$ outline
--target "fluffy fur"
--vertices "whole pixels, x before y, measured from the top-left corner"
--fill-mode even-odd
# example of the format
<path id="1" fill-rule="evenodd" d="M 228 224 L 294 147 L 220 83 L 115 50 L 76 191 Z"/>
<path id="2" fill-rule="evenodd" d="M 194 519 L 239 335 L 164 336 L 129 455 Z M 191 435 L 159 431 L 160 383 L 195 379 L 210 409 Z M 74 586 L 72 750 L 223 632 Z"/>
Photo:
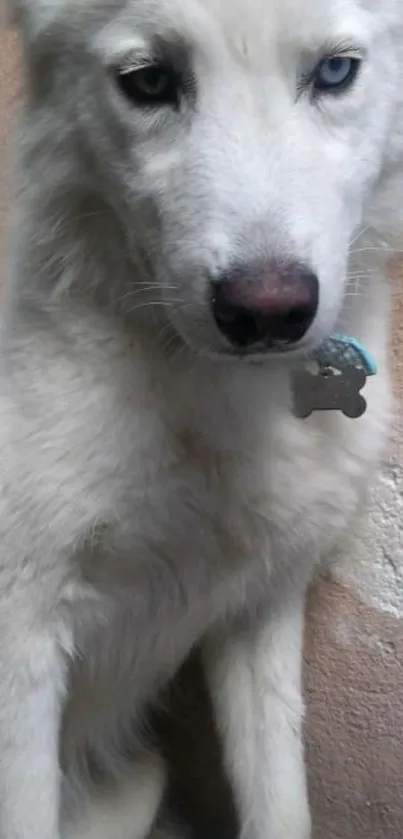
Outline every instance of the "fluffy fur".
<path id="1" fill-rule="evenodd" d="M 14 0 L 13 9 L 24 38 L 26 100 L 19 142 L 13 256 L 2 305 L 0 436 L 0 839 L 140 839 L 157 836 L 165 770 L 157 757 L 142 750 L 140 730 L 143 711 L 196 644 L 201 647 L 239 814 L 242 839 L 308 839 L 310 828 L 302 748 L 300 666 L 304 594 L 317 562 L 343 538 L 356 514 L 383 441 L 389 410 L 387 359 L 388 295 L 384 271 L 386 237 L 399 229 L 401 159 L 403 155 L 402 12 L 400 0 L 105 0 Z M 367 384 L 368 412 L 357 422 L 332 413 L 297 421 L 291 411 L 290 374 L 300 355 L 232 358 L 205 302 L 207 282 L 236 260 L 253 263 L 274 258 L 310 260 L 320 277 L 320 307 L 302 349 L 306 351 L 337 326 L 362 340 L 375 357 L 380 373 Z M 157 43 L 184 55 L 193 78 L 181 110 L 155 114 L 130 106 L 117 88 L 109 68 L 141 60 Z M 298 90 L 298 80 L 319 55 L 347 41 L 363 54 L 363 67 L 354 87 L 342 96 L 315 98 Z"/>

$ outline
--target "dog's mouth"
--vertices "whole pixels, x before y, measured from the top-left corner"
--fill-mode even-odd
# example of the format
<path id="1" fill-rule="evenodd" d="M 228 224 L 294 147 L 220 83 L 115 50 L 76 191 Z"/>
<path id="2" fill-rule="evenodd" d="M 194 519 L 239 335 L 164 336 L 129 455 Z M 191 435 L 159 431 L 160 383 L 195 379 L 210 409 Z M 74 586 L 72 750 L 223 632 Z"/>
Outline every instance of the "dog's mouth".
<path id="1" fill-rule="evenodd" d="M 167 304 L 168 321 L 157 336 L 161 347 L 170 356 L 176 356 L 182 351 L 186 356 L 186 349 L 192 355 L 218 363 L 223 362 L 259 365 L 277 364 L 282 366 L 291 367 L 310 360 L 319 346 L 323 345 L 330 337 L 338 320 L 338 312 L 332 319 L 314 318 L 306 330 L 301 329 L 295 340 L 292 341 L 277 335 L 274 341 L 269 333 L 255 340 L 236 340 L 243 337 L 242 329 L 232 342 L 217 323 L 217 318 L 214 318 L 202 308 L 196 307 L 192 316 L 183 320 L 177 316 L 182 314 L 182 309 Z M 248 334 L 254 337 L 252 329 Z"/>
<path id="2" fill-rule="evenodd" d="M 226 348 L 222 348 L 214 353 L 217 359 L 222 359 L 227 358 L 249 363 L 265 363 L 276 360 L 294 359 L 299 357 L 303 357 L 307 354 L 307 350 L 302 348 L 297 349 L 288 347 L 288 346 L 272 348 L 258 345 L 254 347 L 244 348 L 238 348 L 232 347 Z"/>
<path id="3" fill-rule="evenodd" d="M 274 345 L 261 342 L 243 346 L 224 342 L 217 329 L 217 341 L 209 329 L 207 335 L 198 332 L 196 323 L 194 331 L 188 328 L 184 330 L 170 319 L 169 328 L 165 327 L 159 334 L 161 347 L 170 357 L 176 357 L 182 352 L 186 350 L 193 355 L 218 363 L 228 362 L 233 363 L 260 365 L 279 364 L 291 365 L 306 360 L 315 349 L 328 336 L 324 335 L 312 337 L 304 336 L 300 342 L 293 344 L 286 342 L 278 342 Z"/>
<path id="4" fill-rule="evenodd" d="M 205 343 L 197 344 L 190 339 L 184 336 L 174 328 L 172 338 L 169 342 L 169 353 L 176 356 L 182 349 L 186 349 L 192 354 L 216 363 L 226 363 L 248 365 L 254 365 L 283 364 L 292 366 L 301 361 L 306 361 L 316 345 L 306 342 L 297 347 L 286 346 L 274 349 L 258 345 L 246 348 L 230 346 L 212 346 Z"/>

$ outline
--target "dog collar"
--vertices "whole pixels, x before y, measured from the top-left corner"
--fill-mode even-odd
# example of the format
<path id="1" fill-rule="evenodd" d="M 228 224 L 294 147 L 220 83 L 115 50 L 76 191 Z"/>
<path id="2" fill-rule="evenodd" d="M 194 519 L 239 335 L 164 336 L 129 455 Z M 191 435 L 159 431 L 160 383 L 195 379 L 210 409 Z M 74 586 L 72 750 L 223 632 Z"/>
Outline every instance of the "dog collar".
<path id="1" fill-rule="evenodd" d="M 359 341 L 342 333 L 335 333 L 312 353 L 308 359 L 311 363 L 295 371 L 292 380 L 294 414 L 300 418 L 308 418 L 313 411 L 341 411 L 346 417 L 355 418 L 362 416 L 368 404 L 360 392 L 366 382 L 367 377 L 375 375 L 378 369 L 372 357 Z M 312 362 L 316 367 L 315 373 L 311 371 Z"/>
<path id="2" fill-rule="evenodd" d="M 341 372 L 350 367 L 362 368 L 367 376 L 374 376 L 377 372 L 377 367 L 370 353 L 360 342 L 353 338 L 342 333 L 335 333 L 327 340 L 320 345 L 313 353 L 311 357 L 318 365 L 320 369 L 333 368 Z"/>

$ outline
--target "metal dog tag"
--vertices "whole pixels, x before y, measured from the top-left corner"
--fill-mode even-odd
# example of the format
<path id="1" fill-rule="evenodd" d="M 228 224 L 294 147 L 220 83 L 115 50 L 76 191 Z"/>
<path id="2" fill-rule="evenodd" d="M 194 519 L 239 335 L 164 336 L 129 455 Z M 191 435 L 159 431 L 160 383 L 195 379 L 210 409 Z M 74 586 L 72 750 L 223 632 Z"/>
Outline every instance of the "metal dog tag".
<path id="1" fill-rule="evenodd" d="M 294 373 L 293 386 L 294 414 L 300 418 L 307 418 L 315 411 L 341 411 L 346 417 L 357 418 L 363 415 L 367 406 L 366 401 L 359 391 L 365 386 L 367 376 L 363 368 L 349 366 L 340 372 L 336 372 L 331 368 L 322 368 L 315 374 L 303 368 Z"/>

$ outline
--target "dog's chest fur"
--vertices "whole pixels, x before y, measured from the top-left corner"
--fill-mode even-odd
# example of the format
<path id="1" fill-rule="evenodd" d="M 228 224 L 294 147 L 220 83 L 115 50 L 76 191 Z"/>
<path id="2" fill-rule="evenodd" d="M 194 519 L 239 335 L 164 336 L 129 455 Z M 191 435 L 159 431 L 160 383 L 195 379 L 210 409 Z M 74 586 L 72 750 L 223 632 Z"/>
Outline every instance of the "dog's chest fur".
<path id="1" fill-rule="evenodd" d="M 330 416 L 304 421 L 295 419 L 289 409 L 289 377 L 271 377 L 263 368 L 240 373 L 229 367 L 225 375 L 215 370 L 171 371 L 156 359 L 155 366 L 140 361 L 141 377 L 136 379 L 136 366 L 121 357 L 119 378 L 113 360 L 101 375 L 107 386 L 100 388 L 102 358 L 75 375 L 89 379 L 86 398 L 75 409 L 80 435 L 70 434 L 70 455 L 83 466 L 79 496 L 88 498 L 81 549 L 66 588 L 69 612 L 73 619 L 75 640 L 84 657 L 86 676 L 114 684 L 123 677 L 140 686 L 145 696 L 169 676 L 196 641 L 214 624 L 241 609 L 254 610 L 261 602 L 274 603 L 287 586 L 304 585 L 320 555 L 333 545 L 357 506 L 366 458 L 373 457 L 371 423 L 364 419 L 355 433 L 351 420 Z M 86 440 L 79 422 L 80 410 L 85 411 Z M 80 451 L 73 450 L 79 439 Z"/>
<path id="2" fill-rule="evenodd" d="M 56 327 L 30 329 L 29 344 L 12 367 L 15 393 L 9 426 L 18 456 L 19 486 L 27 505 L 15 527 L 16 544 L 21 541 L 21 527 L 28 528 L 33 571 L 41 587 L 54 591 L 64 616 L 63 637 L 70 637 L 74 663 L 65 720 L 66 763 L 72 763 L 89 741 L 96 745 L 114 737 L 139 706 L 151 700 L 189 652 L 211 628 L 238 612 L 247 615 L 263 604 L 269 609 L 297 590 L 303 589 L 321 555 L 335 543 L 356 509 L 366 470 L 377 456 L 386 405 L 387 376 L 380 375 L 372 385 L 372 410 L 356 423 L 343 417 L 314 415 L 307 421 L 295 419 L 290 408 L 290 379 L 284 370 L 235 364 L 217 364 L 183 357 L 166 359 L 142 334 L 135 339 L 91 312 L 64 313 Z M 41 528 L 29 529 L 29 521 L 41 520 Z M 23 571 L 14 565 L 12 572 L 23 581 Z"/>

